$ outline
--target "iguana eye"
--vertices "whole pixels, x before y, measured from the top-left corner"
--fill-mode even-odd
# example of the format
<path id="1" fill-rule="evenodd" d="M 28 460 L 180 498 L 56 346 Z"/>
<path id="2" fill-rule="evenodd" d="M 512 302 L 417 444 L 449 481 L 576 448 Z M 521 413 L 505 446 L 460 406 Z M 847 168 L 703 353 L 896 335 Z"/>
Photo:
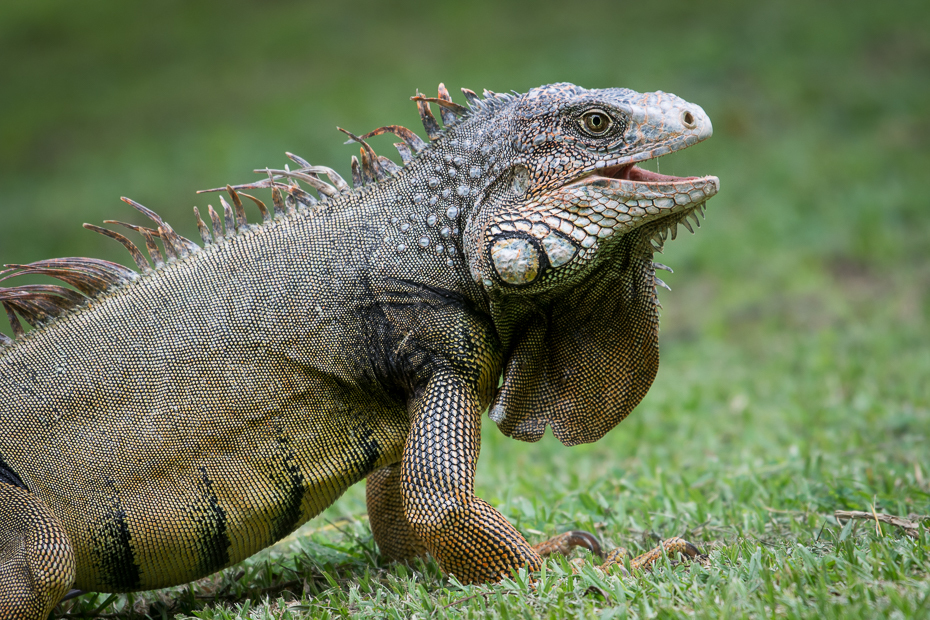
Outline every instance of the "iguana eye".
<path id="1" fill-rule="evenodd" d="M 604 135 L 612 126 L 613 122 L 610 116 L 601 110 L 590 110 L 581 117 L 582 123 L 582 127 L 586 133 L 596 137 Z"/>

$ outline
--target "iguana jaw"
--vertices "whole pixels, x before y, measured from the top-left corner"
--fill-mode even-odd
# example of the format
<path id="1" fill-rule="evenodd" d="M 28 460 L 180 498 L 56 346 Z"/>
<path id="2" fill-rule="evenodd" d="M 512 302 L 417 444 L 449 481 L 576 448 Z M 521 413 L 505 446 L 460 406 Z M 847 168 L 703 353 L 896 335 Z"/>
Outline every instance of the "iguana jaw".
<path id="1" fill-rule="evenodd" d="M 693 177 L 677 177 L 644 170 L 632 164 L 599 169 L 559 189 L 559 200 L 568 207 L 564 210 L 571 220 L 580 216 L 590 220 L 592 214 L 602 231 L 589 231 L 604 240 L 613 236 L 626 234 L 646 224 L 667 218 L 676 220 L 695 210 L 719 191 L 719 180 L 716 176 Z"/>

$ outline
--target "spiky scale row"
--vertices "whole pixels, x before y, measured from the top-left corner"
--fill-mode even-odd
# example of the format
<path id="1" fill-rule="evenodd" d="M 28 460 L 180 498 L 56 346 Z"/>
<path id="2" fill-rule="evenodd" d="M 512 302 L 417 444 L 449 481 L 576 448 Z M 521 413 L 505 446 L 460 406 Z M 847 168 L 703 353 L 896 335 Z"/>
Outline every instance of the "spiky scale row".
<path id="1" fill-rule="evenodd" d="M 365 140 L 346 130 L 340 127 L 336 128 L 346 134 L 355 142 L 361 144 L 360 155 L 359 175 L 364 185 L 384 180 L 390 177 L 390 176 L 383 167 L 381 160 L 385 158 L 379 158 Z M 355 178 L 356 172 L 356 166 L 353 162 L 353 179 Z"/>
<path id="2" fill-rule="evenodd" d="M 418 154 L 428 145 L 416 134 L 409 129 L 405 127 L 397 125 L 389 125 L 378 128 L 367 133 L 359 137 L 363 140 L 386 133 L 391 133 L 403 140 L 404 150 L 395 144 L 405 164 L 412 160 L 412 154 Z M 405 150 L 408 156 L 405 159 Z"/>
<path id="3" fill-rule="evenodd" d="M 156 269 L 162 267 L 165 263 L 161 253 L 154 241 L 159 235 L 158 231 L 148 228 L 132 224 L 114 220 L 105 220 L 104 223 L 120 225 L 141 234 L 145 241 L 147 251 L 154 264 Z"/>
<path id="4" fill-rule="evenodd" d="M 335 196 L 340 193 L 337 188 L 319 179 L 316 173 L 306 173 L 301 170 L 297 171 L 270 169 L 266 168 L 253 170 L 257 173 L 265 173 L 269 175 L 269 181 L 252 184 L 238 186 L 234 186 L 235 189 L 241 188 L 269 188 L 278 186 L 277 179 L 283 177 L 302 180 L 308 183 L 321 194 L 321 197 L 330 197 Z M 215 191 L 222 191 L 224 188 L 209 190 L 203 190 L 197 193 Z"/>
<path id="5" fill-rule="evenodd" d="M 429 103 L 437 103 L 440 107 L 441 118 L 445 127 L 449 127 L 455 124 L 460 116 L 464 115 L 468 111 L 465 107 L 453 102 L 447 90 L 443 84 L 440 84 L 438 97 L 426 97 L 418 94 L 411 99 L 416 101 L 422 118 L 425 116 L 431 121 L 425 121 L 424 126 L 428 122 L 435 125 L 435 120 L 430 110 Z M 436 130 L 439 131 L 437 125 Z M 428 126 L 427 130 L 429 134 Z"/>
<path id="6" fill-rule="evenodd" d="M 170 257 L 172 253 L 177 257 L 185 257 L 190 254 L 199 251 L 200 247 L 193 242 L 177 234 L 170 225 L 165 222 L 158 214 L 135 201 L 126 197 L 120 199 L 132 206 L 158 224 L 158 232 L 166 249 L 166 254 Z"/>
<path id="7" fill-rule="evenodd" d="M 241 196 L 249 197 L 259 208 L 263 222 L 295 213 L 299 209 L 312 207 L 353 189 L 339 174 L 329 167 L 311 165 L 307 160 L 288 152 L 286 156 L 300 167 L 296 170 L 259 169 L 254 172 L 268 174 L 268 179 L 252 183 L 201 190 L 196 193 L 228 192 L 232 205 L 221 196 L 222 217 L 208 204 L 209 228 L 194 206 L 195 218 L 203 245 L 209 246 L 231 238 L 249 228 Z M 0 272 L 0 282 L 20 275 L 36 274 L 54 277 L 76 288 L 79 292 L 56 285 L 24 285 L 0 289 L 0 299 L 17 339 L 26 333 L 17 316 L 34 326 L 51 321 L 112 287 L 121 285 L 137 276 L 136 272 L 115 263 L 89 258 L 62 258 L 22 265 L 5 265 L 8 269 Z M 157 213 L 124 196 L 122 200 L 152 220 L 158 227 L 150 228 L 114 220 L 104 220 L 105 224 L 122 226 L 143 236 L 149 259 L 123 234 L 92 224 L 84 224 L 85 228 L 116 240 L 126 248 L 139 270 L 145 274 L 200 251 L 201 247 L 177 233 Z M 361 146 L 359 157 L 352 156 L 353 187 L 357 188 L 382 181 L 396 174 L 402 168 L 389 159 L 376 154 L 366 139 L 390 132 L 403 141 L 394 144 L 405 166 L 428 146 L 417 134 L 403 126 L 389 124 L 360 136 L 339 128 Z M 438 139 L 443 132 L 432 113 L 429 103 L 439 104 L 443 126 L 449 128 L 470 111 L 463 106 L 454 103 L 445 85 L 440 83 L 437 97 L 426 97 L 418 92 L 412 99 L 416 102 L 425 130 L 431 141 Z M 240 189 L 272 189 L 273 215 L 261 200 Z M 462 89 L 470 107 L 483 109 L 489 106 L 472 90 Z M 304 181 L 319 193 L 319 200 L 301 188 L 297 181 Z M 511 97 L 486 91 L 484 95 L 490 99 Z M 14 341 L 0 333 L 0 345 L 9 345 Z M 164 256 L 155 241 L 156 238 L 162 241 Z M 331 183 L 324 182 L 319 175 L 326 175 Z M 291 179 L 291 184 L 279 182 L 284 178 Z"/>
<path id="8" fill-rule="evenodd" d="M 295 182 L 288 191 L 287 199 L 292 199 L 298 203 L 303 205 L 306 207 L 313 207 L 319 204 L 319 201 L 313 196 L 299 187 Z M 267 222 L 270 217 L 266 209 L 263 213 L 263 216 Z M 269 217 L 265 217 L 266 214 Z"/>
<path id="9" fill-rule="evenodd" d="M 31 274 L 52 276 L 69 284 L 85 295 L 92 296 L 103 292 L 112 286 L 131 281 L 137 277 L 137 273 L 126 267 L 106 260 L 76 257 L 43 260 L 28 264 L 13 264 L 5 265 L 9 269 L 0 273 L 0 282 L 16 276 Z"/>
<path id="10" fill-rule="evenodd" d="M 0 302 L 4 307 L 15 335 L 20 338 L 25 333 L 17 317 L 21 318 L 34 327 L 54 319 L 114 286 L 119 286 L 137 277 L 137 273 L 121 265 L 107 261 L 85 258 L 62 258 L 36 262 L 25 265 L 6 265 L 7 269 L 0 273 L 0 281 L 26 274 L 44 275 L 58 279 L 76 288 L 79 292 L 56 285 L 26 285 L 9 288 L 0 288 Z M 121 225 L 141 233 L 145 239 L 147 249 L 157 269 L 165 264 L 154 241 L 155 236 L 161 239 L 169 262 L 201 250 L 197 244 L 179 235 L 153 211 L 130 199 L 122 199 L 158 224 L 157 230 L 110 220 L 105 222 Z M 84 224 L 85 228 L 116 240 L 126 247 L 138 268 L 144 273 L 153 271 L 142 252 L 126 237 L 113 231 L 91 224 Z"/>
<path id="11" fill-rule="evenodd" d="M 16 313 L 33 326 L 46 322 L 61 315 L 73 306 L 83 303 L 85 298 L 77 292 L 58 285 L 24 285 L 5 292 L 2 302 L 11 320 L 14 332 L 20 337 L 23 333 L 22 325 L 15 318 Z"/>
<path id="12" fill-rule="evenodd" d="M 78 292 L 55 285 L 25 285 L 9 288 L 0 288 L 0 301 L 6 312 L 15 336 L 22 337 L 25 332 L 17 317 L 21 318 L 34 327 L 58 317 L 75 307 L 113 287 L 121 285 L 139 276 L 135 271 L 118 264 L 98 259 L 72 257 L 39 261 L 28 264 L 8 264 L 6 270 L 0 272 L 0 282 L 18 276 L 30 274 L 50 276 L 74 287 Z"/>
<path id="13" fill-rule="evenodd" d="M 419 137 L 407 128 L 395 124 L 376 129 L 361 136 L 357 136 L 346 130 L 339 128 L 354 141 L 361 144 L 360 157 L 352 157 L 353 184 L 357 187 L 380 181 L 390 177 L 400 169 L 394 162 L 385 157 L 376 155 L 366 141 L 368 138 L 386 133 L 392 133 L 405 141 L 395 145 L 405 165 L 411 161 L 414 155 L 422 151 L 427 145 Z M 459 117 L 469 113 L 466 108 L 453 102 L 444 84 L 440 84 L 437 98 L 426 97 L 418 92 L 412 99 L 417 105 L 425 131 L 431 140 L 436 140 L 442 135 L 442 131 L 432 114 L 429 103 L 433 102 L 439 104 L 444 127 L 448 128 L 458 122 Z"/>

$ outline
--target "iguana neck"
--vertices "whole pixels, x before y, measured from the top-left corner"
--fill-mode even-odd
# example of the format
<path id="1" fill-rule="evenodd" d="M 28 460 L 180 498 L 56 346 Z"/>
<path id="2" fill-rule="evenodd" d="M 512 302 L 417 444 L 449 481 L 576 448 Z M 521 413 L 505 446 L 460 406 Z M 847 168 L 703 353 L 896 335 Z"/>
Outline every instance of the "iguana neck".
<path id="1" fill-rule="evenodd" d="M 406 271 L 424 279 L 424 283 L 444 287 L 466 298 L 489 315 L 492 303 L 482 286 L 463 237 L 475 225 L 478 214 L 497 199 L 501 182 L 509 186 L 511 168 L 520 161 L 513 157 L 513 147 L 507 140 L 506 115 L 499 110 L 492 116 L 485 110 L 477 110 L 443 132 L 390 180 L 371 187 L 370 191 L 380 194 L 372 202 L 386 205 L 379 223 L 384 232 L 382 241 L 386 250 L 395 254 Z M 415 270 L 412 263 L 420 263 Z"/>

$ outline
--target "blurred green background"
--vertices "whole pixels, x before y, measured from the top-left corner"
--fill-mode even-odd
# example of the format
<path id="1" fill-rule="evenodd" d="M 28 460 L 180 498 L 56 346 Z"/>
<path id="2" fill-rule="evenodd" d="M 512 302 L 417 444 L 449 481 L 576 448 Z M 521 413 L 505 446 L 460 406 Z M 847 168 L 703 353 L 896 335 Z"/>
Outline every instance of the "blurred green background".
<path id="1" fill-rule="evenodd" d="M 712 140 L 661 160 L 662 173 L 720 176 L 721 192 L 709 202 L 705 226 L 693 237 L 683 232 L 660 259 L 676 270 L 665 278 L 674 292 L 662 291 L 662 366 L 650 394 L 625 422 L 596 444 L 565 449 L 549 435 L 537 446 L 509 440 L 486 422 L 476 490 L 534 540 L 568 528 L 592 529 L 614 542 L 649 547 L 636 533 L 682 534 L 727 555 L 711 557 L 717 571 L 749 561 L 734 541 L 762 541 L 775 552 L 765 564 L 791 582 L 789 555 L 802 544 L 823 562 L 802 566 L 778 604 L 813 610 L 803 594 L 816 573 L 824 606 L 858 603 L 863 618 L 875 613 L 871 591 L 902 586 L 906 602 L 891 605 L 906 615 L 917 608 L 927 569 L 882 554 L 908 545 L 862 531 L 855 543 L 874 565 L 873 581 L 842 571 L 838 555 L 822 555 L 835 508 L 930 514 L 930 96 L 930 4 L 926 0 L 809 2 L 597 1 L 471 2 L 154 2 L 5 0 L 0 6 L 0 261 L 20 263 L 60 256 L 93 256 L 130 263 L 122 246 L 80 227 L 112 218 L 147 223 L 117 197 L 127 195 L 157 211 L 183 235 L 198 239 L 190 207 L 207 203 L 194 190 L 255 179 L 252 168 L 284 165 L 287 150 L 348 175 L 351 154 L 336 126 L 359 133 L 394 122 L 422 132 L 411 96 L 418 89 L 431 95 L 442 80 L 460 103 L 459 87 L 517 92 L 555 81 L 673 92 L 704 107 L 716 127 Z M 328 518 L 365 513 L 361 484 L 325 514 Z M 715 589 L 693 588 L 707 594 L 705 618 L 718 616 Z M 754 574 L 732 578 L 753 593 L 765 591 Z M 371 142 L 380 153 L 396 158 L 387 136 Z M 838 599 L 832 583 L 861 583 Z M 897 563 L 907 568 L 888 585 L 886 568 Z M 368 574 L 364 556 L 352 571 Z M 683 615 L 698 604 L 685 599 Z"/>
<path id="2" fill-rule="evenodd" d="M 286 164 L 285 150 L 348 174 L 352 146 L 344 146 L 337 125 L 358 133 L 396 122 L 421 131 L 411 95 L 445 82 L 460 103 L 459 88 L 521 91 L 555 81 L 669 91 L 703 106 L 715 124 L 715 136 L 705 144 L 660 160 L 662 173 L 719 175 L 722 188 L 697 236 L 682 234 L 661 259 L 675 269 L 663 300 L 662 367 L 652 393 L 630 419 L 599 444 L 565 451 L 547 436 L 543 449 L 504 439 L 487 423 L 479 490 L 505 504 L 511 493 L 532 497 L 542 477 L 578 487 L 613 467 L 633 467 L 637 462 L 683 470 L 710 458 L 750 462 L 860 451 L 866 464 L 885 456 L 911 472 L 913 463 L 930 462 L 925 433 L 930 425 L 930 71 L 930 5 L 924 0 L 893 2 L 605 2 L 325 2 L 43 2 L 6 0 L 0 17 L 0 261 L 23 262 L 81 254 L 130 263 L 122 246 L 80 227 L 113 218 L 145 223 L 117 197 L 127 195 L 157 211 L 184 235 L 197 239 L 191 206 L 207 204 L 194 190 L 253 179 L 252 168 Z M 848 474 L 863 498 L 875 495 L 863 466 Z M 349 495 L 344 511 L 364 511 L 360 491 Z M 390 138 L 377 138 L 372 146 L 395 159 Z"/>

